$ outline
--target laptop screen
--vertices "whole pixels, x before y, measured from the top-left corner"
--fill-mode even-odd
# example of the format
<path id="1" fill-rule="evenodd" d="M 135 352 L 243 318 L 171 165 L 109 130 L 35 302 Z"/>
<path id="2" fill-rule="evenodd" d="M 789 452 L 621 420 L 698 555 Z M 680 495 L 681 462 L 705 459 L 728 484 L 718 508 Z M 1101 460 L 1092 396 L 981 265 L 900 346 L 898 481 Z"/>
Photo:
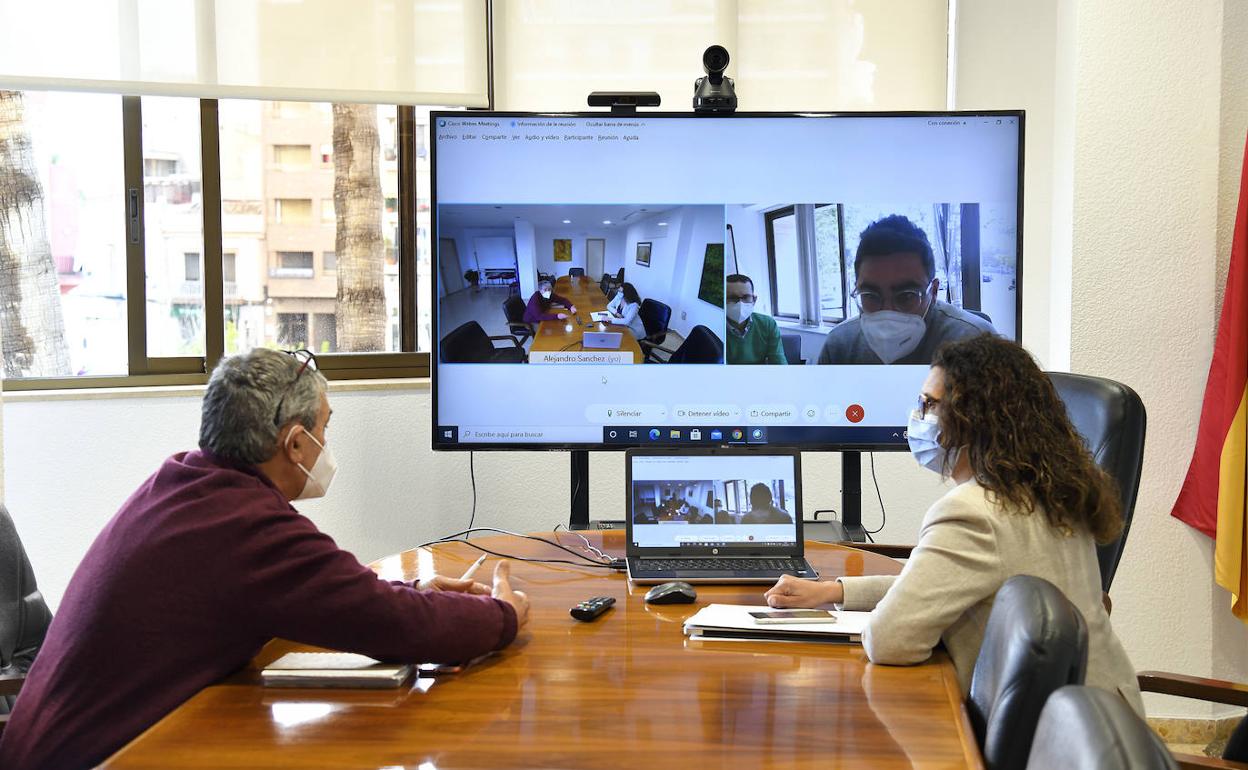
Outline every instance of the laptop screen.
<path id="1" fill-rule="evenodd" d="M 632 549 L 697 550 L 701 548 L 718 548 L 718 552 L 793 547 L 800 541 L 799 524 L 798 454 L 741 452 L 642 454 L 629 452 L 629 511 Z"/>

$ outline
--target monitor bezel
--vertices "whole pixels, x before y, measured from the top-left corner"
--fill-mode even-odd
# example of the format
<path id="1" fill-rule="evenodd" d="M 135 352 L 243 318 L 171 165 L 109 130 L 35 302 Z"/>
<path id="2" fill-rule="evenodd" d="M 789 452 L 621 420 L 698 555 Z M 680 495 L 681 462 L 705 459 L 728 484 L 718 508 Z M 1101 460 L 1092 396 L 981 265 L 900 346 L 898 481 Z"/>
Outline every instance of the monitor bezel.
<path id="1" fill-rule="evenodd" d="M 882 118 L 1010 117 L 1018 119 L 1018 182 L 1016 212 L 1015 341 L 1021 343 L 1023 331 L 1022 297 L 1024 288 L 1023 213 L 1026 110 L 1018 109 L 998 110 L 914 111 L 740 112 L 725 114 L 640 110 L 635 113 L 618 114 L 607 111 L 537 111 L 439 110 L 430 112 L 429 154 L 430 158 L 430 283 L 428 295 L 432 309 L 430 314 L 431 444 L 432 451 L 624 451 L 636 448 L 658 450 L 654 446 L 641 443 L 609 443 L 605 441 L 578 443 L 546 442 L 511 442 L 465 443 L 439 441 L 440 425 L 438 421 L 440 315 L 439 311 L 440 247 L 437 190 L 437 140 L 436 123 L 439 118 L 564 118 L 651 119 L 694 118 L 702 120 L 728 120 L 741 118 L 788 119 Z M 770 443 L 762 446 L 799 451 L 908 451 L 907 442 L 890 442 Z"/>

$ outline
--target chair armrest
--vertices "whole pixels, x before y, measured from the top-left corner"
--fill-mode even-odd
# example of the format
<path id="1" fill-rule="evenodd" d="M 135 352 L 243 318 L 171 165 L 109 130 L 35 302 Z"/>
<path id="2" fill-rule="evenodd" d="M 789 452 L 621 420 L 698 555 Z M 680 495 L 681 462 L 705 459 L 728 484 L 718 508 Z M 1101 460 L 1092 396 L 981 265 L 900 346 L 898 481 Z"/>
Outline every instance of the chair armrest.
<path id="1" fill-rule="evenodd" d="M 1210 679 L 1156 671 L 1143 671 L 1138 673 L 1138 683 L 1142 691 L 1165 694 L 1202 700 L 1243 707 L 1248 707 L 1248 685 L 1222 680 Z"/>
<path id="2" fill-rule="evenodd" d="M 855 542 L 845 544 L 857 549 L 886 556 L 892 558 L 909 558 L 914 547 L 916 547 L 912 545 L 870 543 L 861 543 Z"/>
<path id="3" fill-rule="evenodd" d="M 1182 770 L 1248 770 L 1248 763 L 1241 762 L 1212 757 L 1172 752 L 1172 755 Z"/>
<path id="4" fill-rule="evenodd" d="M 0 696 L 16 696 L 19 692 L 26 678 L 26 674 L 9 674 L 7 675 L 0 675 Z"/>
<path id="5" fill-rule="evenodd" d="M 523 347 L 517 337 L 513 335 L 500 335 L 498 336 L 491 336 L 488 338 L 492 341 L 505 341 L 509 340 L 515 347 L 519 348 Z"/>

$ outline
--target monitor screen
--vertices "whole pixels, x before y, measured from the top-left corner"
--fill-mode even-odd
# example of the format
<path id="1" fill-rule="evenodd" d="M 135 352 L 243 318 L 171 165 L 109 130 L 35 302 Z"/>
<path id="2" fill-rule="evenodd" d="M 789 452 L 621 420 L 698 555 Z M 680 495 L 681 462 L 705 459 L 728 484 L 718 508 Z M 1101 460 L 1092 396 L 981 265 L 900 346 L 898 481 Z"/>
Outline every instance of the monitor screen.
<path id="1" fill-rule="evenodd" d="M 990 332 L 1020 340 L 1022 112 L 693 116 L 689 114 L 516 114 L 460 112 L 432 116 L 434 415 L 433 448 L 626 448 L 632 446 L 770 445 L 809 448 L 905 448 L 904 428 L 934 351 L 944 342 Z"/>
<path id="2" fill-rule="evenodd" d="M 628 461 L 629 496 L 627 514 L 631 520 L 631 545 L 638 549 L 675 549 L 688 545 L 731 549 L 735 547 L 794 546 L 798 540 L 797 523 L 801 516 L 796 454 L 667 454 L 629 454 Z"/>

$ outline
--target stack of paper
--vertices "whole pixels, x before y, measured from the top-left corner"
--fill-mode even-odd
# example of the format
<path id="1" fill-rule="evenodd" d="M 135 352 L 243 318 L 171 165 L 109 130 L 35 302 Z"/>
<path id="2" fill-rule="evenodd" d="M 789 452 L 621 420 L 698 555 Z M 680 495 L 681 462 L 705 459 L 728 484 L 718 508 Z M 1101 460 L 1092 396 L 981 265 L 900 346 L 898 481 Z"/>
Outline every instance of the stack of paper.
<path id="1" fill-rule="evenodd" d="M 766 606 L 710 604 L 685 621 L 684 630 L 691 639 L 712 640 L 849 642 L 858 642 L 870 616 L 869 612 L 833 611 L 835 622 L 813 623 L 758 624 L 749 613 L 770 609 Z"/>
<path id="2" fill-rule="evenodd" d="M 360 688 L 389 688 L 401 686 L 413 672 L 412 664 L 385 664 L 367 656 L 348 653 L 327 652 L 323 653 L 289 653 L 277 659 L 260 673 L 264 686 L 289 687 Z"/>

